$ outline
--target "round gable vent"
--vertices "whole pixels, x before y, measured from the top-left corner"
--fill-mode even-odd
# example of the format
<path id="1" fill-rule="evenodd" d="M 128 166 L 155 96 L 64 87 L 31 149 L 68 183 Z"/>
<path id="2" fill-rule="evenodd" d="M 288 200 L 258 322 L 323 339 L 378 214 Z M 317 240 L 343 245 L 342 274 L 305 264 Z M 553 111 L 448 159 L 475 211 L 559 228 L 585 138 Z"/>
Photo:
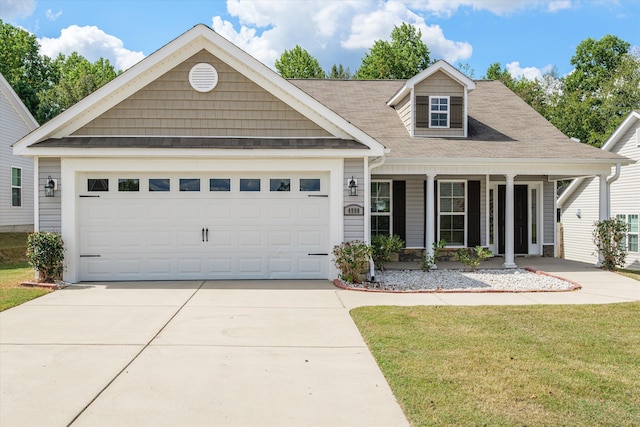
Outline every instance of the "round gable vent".
<path id="1" fill-rule="evenodd" d="M 192 67 L 189 73 L 189 81 L 193 89 L 199 92 L 208 92 L 214 89 L 218 81 L 218 74 L 215 68 L 211 65 L 207 63 L 199 63 Z"/>

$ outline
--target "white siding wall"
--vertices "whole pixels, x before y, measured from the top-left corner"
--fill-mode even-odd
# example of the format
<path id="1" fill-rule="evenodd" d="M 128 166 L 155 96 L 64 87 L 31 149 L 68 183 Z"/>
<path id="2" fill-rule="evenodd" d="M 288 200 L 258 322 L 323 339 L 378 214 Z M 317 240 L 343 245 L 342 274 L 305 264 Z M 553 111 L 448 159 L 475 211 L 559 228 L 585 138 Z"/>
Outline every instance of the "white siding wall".
<path id="1" fill-rule="evenodd" d="M 345 181 L 344 189 L 344 205 L 356 204 L 364 207 L 364 194 L 371 189 L 365 188 L 364 181 L 364 160 L 360 158 L 355 159 L 344 159 L 344 176 L 345 180 L 350 180 L 352 176 L 357 180 L 358 186 L 358 196 L 350 196 Z M 365 238 L 364 233 L 364 223 L 365 217 L 364 216 L 344 216 L 344 241 L 360 240 L 364 241 Z M 365 215 L 369 213 L 365 211 Z"/>
<path id="2" fill-rule="evenodd" d="M 61 195 L 64 190 L 61 180 L 61 167 L 59 158 L 39 158 L 38 186 L 39 208 L 39 231 L 61 231 Z M 55 192 L 54 197 L 44 197 L 44 187 L 49 176 L 56 179 L 58 184 L 58 188 Z"/>
<path id="3" fill-rule="evenodd" d="M 24 118 L 24 112 L 16 109 L 15 98 L 11 99 L 15 94 L 6 87 L 3 80 L 0 92 L 0 231 L 25 230 L 33 229 L 34 218 L 33 191 L 33 159 L 14 156 L 11 145 L 35 128 L 35 125 Z M 22 207 L 11 207 L 12 200 L 11 179 L 11 167 L 18 167 L 22 169 Z"/>
<path id="4" fill-rule="evenodd" d="M 598 220 L 599 204 L 599 178 L 586 178 L 564 204 L 562 208 L 562 222 L 564 230 L 564 250 L 566 259 L 591 263 L 596 263 L 595 246 L 592 241 L 593 224 Z M 619 214 L 640 214 L 640 199 L 637 194 L 640 187 L 640 163 L 622 166 L 620 178 L 611 185 L 611 216 L 614 217 Z M 623 135 L 611 151 L 633 159 L 640 162 L 640 152 L 636 135 L 636 130 L 640 125 L 640 121 L 636 121 L 636 125 Z M 626 268 L 640 269 L 640 253 L 628 253 Z M 577 217 L 576 213 L 579 208 L 582 218 Z"/>

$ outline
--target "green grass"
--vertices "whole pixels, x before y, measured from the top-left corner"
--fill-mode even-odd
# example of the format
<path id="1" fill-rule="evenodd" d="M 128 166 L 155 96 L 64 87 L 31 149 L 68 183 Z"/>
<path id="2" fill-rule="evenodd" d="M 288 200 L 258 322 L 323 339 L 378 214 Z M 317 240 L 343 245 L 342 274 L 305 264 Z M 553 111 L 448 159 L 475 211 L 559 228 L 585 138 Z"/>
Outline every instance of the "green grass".
<path id="1" fill-rule="evenodd" d="M 47 289 L 35 288 L 26 288 L 19 286 L 22 282 L 34 280 L 34 274 L 33 270 L 26 261 L 26 245 L 27 233 L 0 233 L 0 311 L 2 311 L 43 295 L 51 291 Z"/>
<path id="2" fill-rule="evenodd" d="M 580 426 L 587 425 L 610 426 L 639 426 L 640 419 L 640 302 L 608 305 L 579 306 L 477 307 L 363 307 L 352 311 L 353 317 L 410 422 L 414 426 L 452 425 L 471 426 Z"/>
<path id="3" fill-rule="evenodd" d="M 640 281 L 640 270 L 619 269 L 618 268 L 617 273 L 630 278 Z"/>

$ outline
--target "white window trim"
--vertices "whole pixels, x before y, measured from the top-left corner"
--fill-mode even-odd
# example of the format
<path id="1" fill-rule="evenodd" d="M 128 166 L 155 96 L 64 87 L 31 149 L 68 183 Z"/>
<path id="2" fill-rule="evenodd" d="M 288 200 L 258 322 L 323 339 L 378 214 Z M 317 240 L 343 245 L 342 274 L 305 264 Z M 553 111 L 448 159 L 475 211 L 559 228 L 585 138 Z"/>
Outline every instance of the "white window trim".
<path id="1" fill-rule="evenodd" d="M 640 253 L 640 223 L 639 228 L 637 232 L 631 232 L 629 231 L 625 233 L 624 239 L 626 248 L 628 253 Z M 638 251 L 631 251 L 629 248 L 629 241 L 628 236 L 631 235 L 638 236 Z M 614 217 L 623 220 L 628 226 L 630 225 L 629 216 L 634 215 L 638 215 L 638 221 L 640 221 L 640 214 L 631 213 L 633 214 L 618 214 Z"/>
<path id="2" fill-rule="evenodd" d="M 463 245 L 452 245 L 447 242 L 446 248 L 463 248 L 467 247 L 467 241 L 468 227 L 467 223 L 468 205 L 468 180 L 453 179 L 451 180 L 438 180 L 437 191 L 438 208 L 437 215 L 437 241 L 441 241 L 440 230 L 440 219 L 442 215 L 456 215 L 464 217 L 464 240 Z M 465 210 L 463 214 L 454 212 L 442 212 L 441 209 L 442 204 L 440 200 L 440 187 L 441 183 L 464 183 L 464 190 Z"/>
<path id="3" fill-rule="evenodd" d="M 450 117 L 451 109 L 450 96 L 429 96 L 429 128 L 435 128 L 446 129 L 450 128 Z M 435 99 L 447 99 L 446 122 L 446 126 L 437 126 L 433 124 L 432 119 L 432 101 Z M 444 114 L 446 112 L 438 111 L 439 114 Z"/>
<path id="4" fill-rule="evenodd" d="M 23 171 L 22 167 L 12 166 L 11 167 L 10 171 L 11 177 L 10 175 L 11 193 L 11 207 L 14 208 L 20 208 L 24 205 L 22 205 L 23 193 Z M 20 204 L 18 205 L 14 205 L 13 202 L 13 189 L 16 188 L 20 189 Z M 20 185 L 16 186 L 17 185 L 13 185 L 13 173 L 14 169 L 20 171 Z"/>
<path id="5" fill-rule="evenodd" d="M 389 202 L 390 209 L 389 207 L 389 212 L 369 212 L 370 217 L 377 216 L 389 216 L 389 232 L 390 236 L 393 236 L 393 180 L 371 180 L 371 184 L 378 183 L 389 183 Z M 370 236 L 373 230 L 373 221 L 371 224 Z M 372 207 L 374 200 L 370 194 Z"/>

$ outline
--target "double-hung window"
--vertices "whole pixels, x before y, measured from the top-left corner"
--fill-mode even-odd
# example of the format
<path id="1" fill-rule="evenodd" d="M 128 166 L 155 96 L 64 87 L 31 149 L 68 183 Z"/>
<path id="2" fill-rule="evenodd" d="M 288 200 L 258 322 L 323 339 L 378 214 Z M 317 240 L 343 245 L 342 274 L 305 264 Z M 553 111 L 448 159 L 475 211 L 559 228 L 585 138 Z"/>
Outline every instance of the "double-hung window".
<path id="1" fill-rule="evenodd" d="M 438 219 L 439 239 L 445 240 L 448 246 L 466 246 L 466 231 L 465 227 L 466 221 L 466 181 L 439 181 L 438 190 Z"/>
<path id="2" fill-rule="evenodd" d="M 371 184 L 371 236 L 382 235 L 391 235 L 392 231 L 391 226 L 392 202 L 391 193 L 391 181 L 373 181 Z"/>
<path id="3" fill-rule="evenodd" d="M 430 108 L 429 106 L 430 116 L 429 127 L 434 128 L 449 128 L 449 107 L 450 101 L 448 96 L 444 97 L 440 96 L 430 96 L 429 99 Z"/>
<path id="4" fill-rule="evenodd" d="M 11 202 L 11 207 L 22 207 L 22 169 L 18 167 L 11 167 L 11 195 L 12 193 Z"/>
<path id="5" fill-rule="evenodd" d="M 639 214 L 624 214 L 615 216 L 617 219 L 626 223 L 628 228 L 623 245 L 627 247 L 628 252 L 632 252 L 636 253 L 640 251 L 639 248 Z"/>

